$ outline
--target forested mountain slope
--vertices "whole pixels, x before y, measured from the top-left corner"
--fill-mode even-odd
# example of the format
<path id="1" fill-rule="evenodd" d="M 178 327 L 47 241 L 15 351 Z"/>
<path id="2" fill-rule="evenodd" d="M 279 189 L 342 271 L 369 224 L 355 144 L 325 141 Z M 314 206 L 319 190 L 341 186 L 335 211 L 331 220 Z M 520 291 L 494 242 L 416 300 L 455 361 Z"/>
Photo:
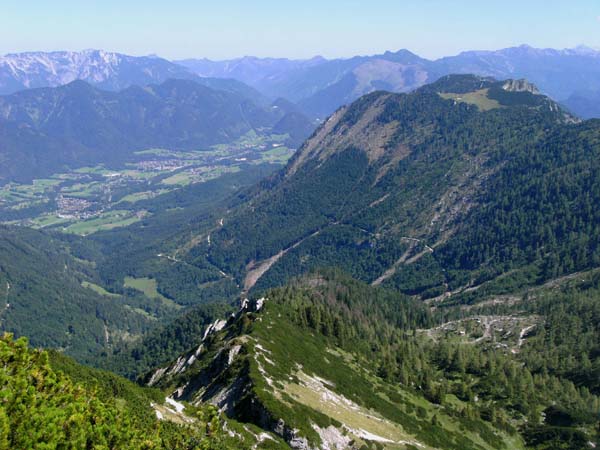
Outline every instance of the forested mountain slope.
<path id="1" fill-rule="evenodd" d="M 450 76 L 410 94 L 373 93 L 334 113 L 299 150 L 284 170 L 242 195 L 239 207 L 232 209 L 215 228 L 198 233 L 192 241 L 184 241 L 176 255 L 193 265 L 209 261 L 248 289 L 282 284 L 286 279 L 316 267 L 337 266 L 368 283 L 384 285 L 425 298 L 444 298 L 452 295 L 510 289 L 598 265 L 597 216 L 593 207 L 600 199 L 596 154 L 599 150 L 600 125 L 597 121 L 579 122 L 525 81 L 499 81 L 471 76 Z"/>
<path id="2" fill-rule="evenodd" d="M 13 332 L 17 337 L 27 336 L 35 346 L 59 349 L 81 361 L 91 362 L 125 344 L 129 344 L 150 330 L 170 323 L 193 306 L 235 296 L 236 286 L 232 280 L 223 278 L 215 267 L 209 265 L 203 268 L 188 266 L 166 257 L 176 242 L 170 243 L 171 237 L 193 220 L 196 224 L 202 216 L 209 217 L 228 206 L 227 199 L 241 188 L 253 185 L 273 169 L 256 167 L 205 182 L 191 185 L 158 197 L 140 201 L 141 206 L 151 213 L 137 224 L 121 229 L 109 229 L 84 238 L 55 230 L 41 231 L 24 227 L 0 226 L 0 330 Z M 157 357 L 150 364 L 164 361 Z M 174 350 L 185 351 L 185 346 Z"/>
<path id="3" fill-rule="evenodd" d="M 94 284 L 94 269 L 91 263 L 73 257 L 64 243 L 50 235 L 29 229 L 0 227 L 0 322 L 2 330 L 29 337 L 33 345 L 58 349 L 81 360 L 87 360 L 102 351 L 106 351 L 122 340 L 127 340 L 148 330 L 153 324 L 153 320 L 142 308 L 161 308 L 146 299 L 135 298 L 125 299 L 118 295 L 99 290 Z"/>
<path id="4" fill-rule="evenodd" d="M 226 81 L 217 80 L 208 87 L 194 81 L 172 79 L 161 84 L 144 87 L 133 86 L 118 92 L 102 91 L 83 81 L 75 81 L 62 87 L 25 90 L 0 98 L 0 184 L 12 180 L 23 181 L 45 177 L 61 171 L 65 167 L 75 168 L 91 164 L 122 164 L 135 151 L 159 148 L 174 150 L 205 150 L 211 145 L 229 143 L 252 131 L 258 134 L 270 133 L 275 126 L 278 133 L 293 135 L 294 142 L 304 138 L 310 129 L 310 121 L 297 113 L 286 123 L 287 109 L 259 105 L 246 96 L 228 88 Z"/>
<path id="5" fill-rule="evenodd" d="M 489 307 L 449 319 L 400 294 L 369 286 L 332 271 L 304 277 L 285 287 L 268 291 L 263 298 L 243 302 L 240 311 L 225 321 L 218 321 L 198 338 L 197 344 L 170 364 L 146 375 L 145 382 L 168 390 L 176 398 L 198 405 L 208 402 L 235 419 L 256 425 L 283 438 L 291 448 L 376 448 L 405 449 L 424 448 L 449 449 L 586 448 L 596 440 L 597 409 L 600 403 L 594 377 L 598 370 L 597 343 L 598 327 L 588 320 L 597 315 L 598 275 L 588 287 L 590 296 L 577 299 L 571 292 L 537 293 L 536 300 L 495 311 Z M 554 365 L 563 351 L 574 346 L 567 334 L 570 326 L 583 326 L 579 348 L 583 359 L 568 365 Z M 548 346 L 547 339 L 554 339 L 557 347 Z M 576 324 L 581 313 L 587 319 Z"/>
<path id="6" fill-rule="evenodd" d="M 5 377 L 7 383 L 61 370 L 68 374 L 63 391 L 70 394 L 73 381 L 85 385 L 84 399 L 97 388 L 99 415 L 107 418 L 105 433 L 88 430 L 89 416 L 77 416 L 80 439 L 123 439 L 112 419 L 131 423 L 132 443 L 150 426 L 146 437 L 168 447 L 211 446 L 213 436 L 225 439 L 218 444 L 235 448 L 508 449 L 592 448 L 598 442 L 599 378 L 600 219 L 595 205 L 600 204 L 600 121 L 579 121 L 525 80 L 497 80 L 472 76 L 449 76 L 409 94 L 373 93 L 336 112 L 307 140 L 284 169 L 230 198 L 235 186 L 248 186 L 248 178 L 232 175 L 141 202 L 154 214 L 129 227 L 101 232 L 87 238 L 52 235 L 25 229 L 5 228 L 0 235 L 0 296 L 5 285 L 6 301 L 0 319 L 18 333 L 33 336 L 36 345 L 53 346 L 84 360 L 141 380 L 171 396 L 163 406 L 149 391 L 136 391 L 115 376 L 84 369 L 54 353 L 48 369 L 44 357 L 5 337 L 6 371 L 22 360 L 40 370 L 16 369 L 22 375 Z M 2 431 L 28 426 L 25 415 L 8 411 L 0 437 L 18 438 Z M 12 395 L 6 405 L 20 404 L 47 394 L 43 382 L 27 395 Z M 192 437 L 153 420 L 161 417 L 190 423 Z M 121 399 L 138 405 L 153 421 L 128 416 Z M 229 417 L 223 434 L 213 433 L 220 416 L 204 404 L 211 403 Z M 243 304 L 234 314 L 228 301 L 239 296 Z M 165 325 L 181 307 L 188 308 L 183 316 Z M 40 423 L 60 413 L 40 411 Z M 30 320 L 42 314 L 49 317 L 44 323 Z M 116 413 L 109 399 L 118 396 Z"/>

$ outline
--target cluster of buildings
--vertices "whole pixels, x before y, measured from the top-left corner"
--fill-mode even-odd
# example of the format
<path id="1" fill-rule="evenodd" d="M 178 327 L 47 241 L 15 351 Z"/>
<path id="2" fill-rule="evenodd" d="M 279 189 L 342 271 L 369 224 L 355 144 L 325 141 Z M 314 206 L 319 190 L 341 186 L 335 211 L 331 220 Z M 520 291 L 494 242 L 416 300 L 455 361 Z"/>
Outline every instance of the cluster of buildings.
<path id="1" fill-rule="evenodd" d="M 135 163 L 135 167 L 141 170 L 148 171 L 172 171 L 180 169 L 190 164 L 178 159 L 167 159 L 165 160 L 146 160 Z"/>
<path id="2" fill-rule="evenodd" d="M 63 195 L 59 195 L 56 200 L 57 206 L 57 216 L 61 218 L 74 219 L 86 219 L 94 217 L 98 215 L 99 211 L 89 211 L 89 208 L 94 204 L 87 199 L 72 197 L 64 197 Z"/>

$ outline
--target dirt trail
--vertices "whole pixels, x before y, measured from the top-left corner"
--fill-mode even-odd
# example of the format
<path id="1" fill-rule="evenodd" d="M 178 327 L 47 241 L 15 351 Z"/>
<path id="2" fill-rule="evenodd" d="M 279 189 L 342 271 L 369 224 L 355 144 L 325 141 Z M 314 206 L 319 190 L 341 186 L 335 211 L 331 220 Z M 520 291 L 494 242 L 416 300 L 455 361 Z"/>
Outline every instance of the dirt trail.
<path id="1" fill-rule="evenodd" d="M 397 269 L 397 267 L 404 263 L 408 258 L 413 249 L 416 244 L 416 241 L 411 240 L 409 247 L 399 259 L 379 277 L 371 283 L 373 286 L 377 286 L 394 275 Z"/>
<path id="2" fill-rule="evenodd" d="M 409 264 L 415 261 L 426 253 L 429 252 L 433 252 L 432 248 L 425 244 L 425 250 L 409 258 L 414 248 L 418 243 L 424 242 L 420 239 L 409 237 L 401 237 L 400 240 L 402 241 L 409 242 L 409 247 L 395 263 L 389 268 L 379 277 L 370 284 L 373 286 L 377 286 L 394 275 L 397 269 L 400 265 L 405 263 Z"/>
<path id="3" fill-rule="evenodd" d="M 168 254 L 158 253 L 156 256 L 160 258 L 165 258 L 172 262 L 173 262 L 189 266 L 194 268 L 196 267 L 183 260 L 177 258 Z M 226 273 L 221 269 L 213 264 L 213 267 L 215 267 L 223 277 L 228 278 L 234 278 Z"/>
<path id="4" fill-rule="evenodd" d="M 11 286 L 9 282 L 7 280 L 6 284 L 5 297 L 5 306 L 1 309 L 0 310 L 0 324 L 3 319 L 3 314 L 10 308 L 9 297 Z"/>
<path id="5" fill-rule="evenodd" d="M 495 318 L 491 318 L 487 316 L 481 316 L 481 323 L 484 328 L 484 332 L 482 336 L 472 342 L 477 343 L 483 340 L 491 338 L 491 333 L 492 325 L 503 320 L 507 318 L 502 316 Z"/>
<path id="6" fill-rule="evenodd" d="M 595 273 L 599 271 L 599 269 L 591 269 L 593 270 L 583 271 L 577 272 L 566 275 L 550 280 L 543 284 L 540 288 L 553 288 L 558 287 L 567 282 L 573 280 L 577 279 L 579 277 L 581 282 L 587 278 L 588 279 Z"/>
<path id="7" fill-rule="evenodd" d="M 317 235 L 321 232 L 321 228 L 310 235 L 303 238 L 287 248 L 278 252 L 278 253 L 254 266 L 248 271 L 244 280 L 244 292 L 248 292 L 265 273 L 283 256 L 288 252 L 301 244 L 308 239 Z"/>
<path id="8" fill-rule="evenodd" d="M 519 349 L 523 345 L 525 341 L 525 337 L 529 332 L 530 331 L 536 327 L 536 324 L 533 324 L 522 329 L 519 335 L 518 345 Z"/>

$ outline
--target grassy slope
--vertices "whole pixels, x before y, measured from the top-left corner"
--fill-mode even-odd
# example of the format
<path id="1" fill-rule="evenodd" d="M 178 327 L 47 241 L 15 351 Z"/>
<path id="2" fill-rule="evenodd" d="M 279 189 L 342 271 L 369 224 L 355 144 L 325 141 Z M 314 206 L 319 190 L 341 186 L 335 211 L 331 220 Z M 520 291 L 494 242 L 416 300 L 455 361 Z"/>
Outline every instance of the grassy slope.
<path id="1" fill-rule="evenodd" d="M 321 442 L 337 430 L 337 437 L 362 443 L 373 439 L 392 449 L 419 443 L 432 448 L 524 448 L 524 439 L 535 448 L 555 448 L 583 440 L 595 442 L 594 413 L 600 400 L 589 393 L 597 393 L 598 356 L 597 297 L 600 287 L 600 276 L 587 273 L 564 280 L 564 286 L 553 284 L 506 298 L 495 298 L 477 307 L 438 311 L 429 318 L 405 297 L 331 275 L 306 277 L 287 287 L 268 291 L 266 305 L 257 313 L 252 301 L 248 311 L 230 320 L 223 331 L 210 335 L 171 365 L 158 384 L 171 392 L 183 386 L 182 398 L 192 402 L 212 402 L 239 420 L 256 424 L 267 430 L 277 430 L 280 420 L 286 425 L 277 432 L 287 440 L 307 438 L 312 442 Z M 561 426 L 554 411 L 567 418 Z"/>
<path id="2" fill-rule="evenodd" d="M 331 424 L 342 423 L 353 429 L 361 429 L 395 442 L 422 443 L 429 448 L 464 449 L 521 448 L 522 444 L 518 438 L 497 432 L 482 422 L 476 423 L 451 416 L 442 408 L 403 388 L 385 383 L 374 374 L 367 361 L 361 360 L 350 354 L 331 347 L 326 339 L 316 334 L 308 335 L 286 319 L 285 307 L 273 304 L 267 304 L 262 320 L 256 323 L 251 335 L 256 339 L 253 350 L 257 357 L 250 365 L 250 374 L 256 385 L 257 396 L 271 409 L 289 423 L 294 423 L 310 436 L 315 437 L 310 425 L 313 421 L 318 423 L 321 414 L 328 416 Z M 285 396 L 284 392 L 289 394 L 294 401 L 311 409 L 300 408 L 306 415 L 299 414 L 297 409 L 277 400 L 277 395 Z M 360 409 L 326 398 L 329 384 L 330 390 L 358 405 Z M 272 380 L 287 380 L 272 394 L 273 389 L 261 374 L 260 366 Z M 314 381 L 316 376 L 325 380 L 324 388 Z M 435 426 L 431 423 L 434 414 L 442 426 Z M 388 444 L 388 448 L 403 448 L 403 445 Z M 277 363 L 269 364 L 264 356 Z M 302 364 L 301 371 L 296 364 Z M 257 351 L 257 343 L 262 350 Z"/>
<path id="3" fill-rule="evenodd" d="M 461 417 L 448 408 L 433 404 L 411 389 L 385 382 L 374 373 L 374 369 L 368 361 L 337 348 L 322 335 L 299 327 L 288 318 L 289 311 L 285 305 L 268 301 L 259 313 L 243 314 L 222 331 L 205 341 L 200 359 L 177 375 L 164 377 L 159 385 L 169 391 L 185 384 L 183 398 L 191 402 L 212 401 L 229 410 L 231 415 L 239 420 L 257 424 L 272 431 L 280 418 L 289 430 L 296 429 L 295 438 L 308 438 L 309 442 L 322 444 L 324 434 L 318 431 L 337 429 L 338 434 L 368 448 L 378 445 L 393 449 L 408 448 L 412 445 L 422 448 L 466 449 L 523 448 L 520 437 L 496 430 L 483 421 Z M 222 402 L 224 396 L 236 388 L 239 379 L 245 390 L 236 394 L 232 406 Z M 464 405 L 459 399 L 451 398 L 456 411 Z"/>
<path id="4" fill-rule="evenodd" d="M 450 93 L 440 93 L 440 96 L 445 99 L 452 99 L 457 101 L 476 105 L 479 109 L 483 111 L 487 111 L 493 109 L 500 108 L 501 106 L 497 100 L 491 99 L 488 96 L 488 89 L 482 89 L 475 91 L 462 94 Z"/>

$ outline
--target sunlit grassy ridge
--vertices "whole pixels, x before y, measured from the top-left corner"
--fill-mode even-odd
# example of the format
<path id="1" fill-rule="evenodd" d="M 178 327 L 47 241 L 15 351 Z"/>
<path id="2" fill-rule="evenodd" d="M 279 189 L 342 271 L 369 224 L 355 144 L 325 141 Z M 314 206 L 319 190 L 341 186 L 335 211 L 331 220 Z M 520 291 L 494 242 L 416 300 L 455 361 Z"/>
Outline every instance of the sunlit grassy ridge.
<path id="1" fill-rule="evenodd" d="M 475 105 L 482 111 L 486 111 L 502 107 L 498 101 L 493 99 L 490 99 L 487 94 L 489 89 L 482 89 L 476 91 L 458 94 L 456 93 L 439 93 L 440 96 L 445 99 L 452 99 L 458 102 L 462 102 Z"/>
<path id="2" fill-rule="evenodd" d="M 351 441 L 374 448 L 505 449 L 581 448 L 580 444 L 597 439 L 595 426 L 599 404 L 595 350 L 598 334 L 595 318 L 599 312 L 594 299 L 599 289 L 600 276 L 587 273 L 569 282 L 559 291 L 551 286 L 522 293 L 509 303 L 488 303 L 469 313 L 460 310 L 430 312 L 424 305 L 396 292 L 367 286 L 335 271 L 323 271 L 293 281 L 291 285 L 267 291 L 265 304 L 257 310 L 258 301 L 230 320 L 224 329 L 209 336 L 158 376 L 158 384 L 191 402 L 214 402 L 231 416 L 275 432 L 289 441 L 305 439 L 322 446 Z M 572 290 L 575 280 L 579 290 Z"/>

